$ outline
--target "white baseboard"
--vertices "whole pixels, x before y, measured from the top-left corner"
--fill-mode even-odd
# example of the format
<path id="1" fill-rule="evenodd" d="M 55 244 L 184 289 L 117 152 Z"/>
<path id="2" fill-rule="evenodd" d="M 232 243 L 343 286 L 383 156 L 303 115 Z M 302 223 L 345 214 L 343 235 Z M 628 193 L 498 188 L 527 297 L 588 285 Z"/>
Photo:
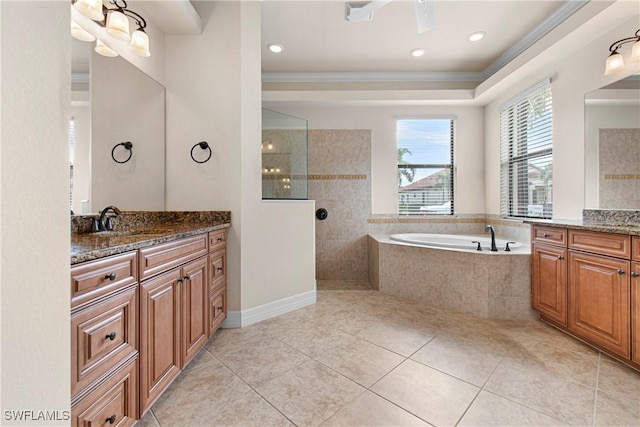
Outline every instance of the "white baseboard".
<path id="1" fill-rule="evenodd" d="M 275 301 L 255 307 L 240 311 L 227 311 L 227 317 L 220 327 L 223 328 L 238 328 L 243 327 L 298 309 L 316 302 L 317 293 L 315 289 L 314 290 Z"/>

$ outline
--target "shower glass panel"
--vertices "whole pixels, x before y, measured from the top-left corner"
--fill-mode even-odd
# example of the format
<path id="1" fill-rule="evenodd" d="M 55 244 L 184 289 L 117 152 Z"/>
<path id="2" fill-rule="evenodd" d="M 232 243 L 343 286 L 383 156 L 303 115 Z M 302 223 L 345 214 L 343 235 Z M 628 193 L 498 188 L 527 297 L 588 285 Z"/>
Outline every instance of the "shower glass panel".
<path id="1" fill-rule="evenodd" d="M 287 199 L 306 200 L 308 196 L 307 154 L 308 148 L 308 127 L 307 120 L 269 110 L 262 109 L 262 196 L 263 200 L 274 199 Z"/>

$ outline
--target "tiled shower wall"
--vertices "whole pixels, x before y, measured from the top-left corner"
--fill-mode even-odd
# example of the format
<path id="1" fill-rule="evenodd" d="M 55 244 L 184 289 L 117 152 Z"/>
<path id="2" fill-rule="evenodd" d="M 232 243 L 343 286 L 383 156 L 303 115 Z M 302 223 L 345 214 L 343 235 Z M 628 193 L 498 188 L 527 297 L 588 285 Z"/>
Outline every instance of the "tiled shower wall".
<path id="1" fill-rule="evenodd" d="M 309 199 L 316 199 L 316 209 L 325 208 L 328 212 L 328 218 L 322 221 L 316 219 L 316 280 L 368 280 L 367 236 L 368 232 L 367 220 L 371 211 L 371 130 L 310 130 L 308 152 L 309 184 Z"/>
<path id="2" fill-rule="evenodd" d="M 640 162 L 640 129 L 599 129 L 599 193 L 601 209 L 636 209 L 640 204 Z"/>

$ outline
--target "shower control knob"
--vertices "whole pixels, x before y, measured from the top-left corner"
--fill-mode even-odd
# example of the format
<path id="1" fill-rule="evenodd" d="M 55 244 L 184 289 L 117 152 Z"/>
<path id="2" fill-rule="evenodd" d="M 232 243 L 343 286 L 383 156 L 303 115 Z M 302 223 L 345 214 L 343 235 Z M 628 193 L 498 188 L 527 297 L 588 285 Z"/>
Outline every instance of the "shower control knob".
<path id="1" fill-rule="evenodd" d="M 317 210 L 315 214 L 317 219 L 320 220 L 324 220 L 328 217 L 328 213 L 326 209 L 322 208 L 321 208 Z"/>

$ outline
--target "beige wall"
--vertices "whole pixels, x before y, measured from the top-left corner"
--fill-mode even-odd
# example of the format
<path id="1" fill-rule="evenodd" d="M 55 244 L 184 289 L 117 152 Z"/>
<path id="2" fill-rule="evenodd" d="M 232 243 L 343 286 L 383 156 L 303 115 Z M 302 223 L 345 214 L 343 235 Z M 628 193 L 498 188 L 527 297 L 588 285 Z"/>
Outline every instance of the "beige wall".
<path id="1" fill-rule="evenodd" d="M 201 36 L 166 36 L 167 64 L 167 185 L 166 206 L 167 210 L 231 210 L 233 224 L 228 237 L 228 286 L 230 311 L 239 311 L 255 307 L 315 289 L 313 202 L 263 202 L 261 192 L 260 5 L 256 2 L 194 2 L 194 6 L 201 16 L 204 28 Z M 202 165 L 195 164 L 188 154 L 194 143 L 205 140 L 212 148 L 212 160 Z"/>
<path id="2" fill-rule="evenodd" d="M 397 161 L 396 118 L 409 116 L 426 118 L 448 116 L 457 116 L 455 157 L 456 169 L 456 213 L 484 213 L 484 157 L 483 148 L 484 116 L 482 107 L 426 106 L 382 106 L 378 107 L 366 106 L 338 106 L 334 105 L 322 106 L 296 105 L 284 102 L 264 102 L 266 108 L 308 119 L 310 129 L 371 129 L 371 168 L 372 214 L 388 214 L 397 213 Z"/>
<path id="3" fill-rule="evenodd" d="M 540 68 L 512 83 L 507 91 L 485 107 L 485 198 L 486 214 L 500 214 L 500 165 L 499 108 L 501 104 L 545 78 L 552 77 L 553 139 L 553 217 L 571 219 L 582 217 L 582 210 L 585 206 L 584 190 L 585 186 L 584 171 L 585 160 L 584 139 L 584 94 L 631 74 L 631 69 L 615 76 L 603 76 L 604 63 L 610 42 L 629 36 L 637 30 L 638 14 L 610 31 L 591 34 L 604 34 L 588 44 L 586 39 L 584 48 L 566 56 L 564 60 Z M 620 22 L 619 18 L 614 22 Z"/>
<path id="4" fill-rule="evenodd" d="M 69 221 L 68 122 L 70 109 L 71 71 L 70 65 L 69 6 L 67 2 L 41 2 L 1 1 L 0 5 L 2 106 L 1 111 L 1 129 L 0 260 L 2 349 L 0 358 L 1 382 L 1 414 L 3 424 L 18 424 L 7 420 L 5 411 L 24 409 L 58 411 L 69 410 L 70 397 Z M 32 422 L 19 425 L 67 425 L 69 421 Z"/>

